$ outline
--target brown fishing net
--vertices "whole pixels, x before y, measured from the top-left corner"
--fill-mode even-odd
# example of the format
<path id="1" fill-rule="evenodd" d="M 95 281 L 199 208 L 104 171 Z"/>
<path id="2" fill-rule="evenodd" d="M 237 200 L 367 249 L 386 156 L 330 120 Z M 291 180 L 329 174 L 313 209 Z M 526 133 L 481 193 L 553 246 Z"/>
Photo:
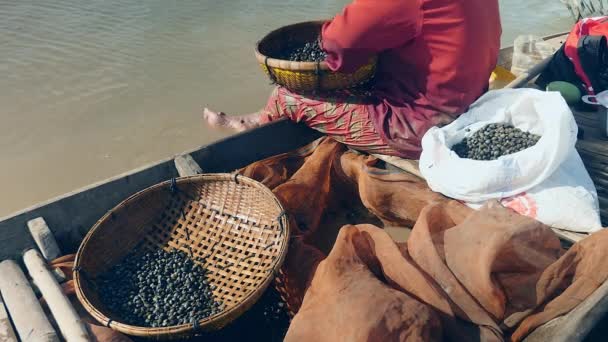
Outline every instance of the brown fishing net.
<path id="1" fill-rule="evenodd" d="M 296 313 L 286 337 L 286 341 L 306 341 L 473 340 L 520 340 L 543 323 L 568 312 L 593 292 L 608 276 L 608 264 L 602 261 L 608 257 L 608 231 L 598 232 L 574 246 L 566 254 L 555 235 L 547 226 L 493 203 L 477 211 L 432 192 L 421 179 L 409 174 L 384 170 L 375 158 L 358 154 L 329 139 L 322 139 L 311 146 L 255 163 L 242 170 L 242 174 L 258 180 L 271 187 L 293 218 L 294 228 L 287 259 L 282 271 L 282 290 L 291 310 Z M 340 229 L 332 249 L 326 256 L 325 249 L 345 220 L 337 219 L 336 212 L 361 212 L 361 204 L 382 222 L 371 225 L 374 219 L 362 214 L 351 216 L 354 221 Z M 391 236 L 380 227 L 414 227 L 406 243 L 397 243 L 399 236 Z"/>
<path id="2" fill-rule="evenodd" d="M 262 182 L 274 191 L 290 215 L 292 232 L 287 258 L 276 283 L 294 316 L 286 336 L 285 341 L 408 341 L 423 340 L 482 341 L 520 340 L 540 325 L 568 312 L 586 298 L 608 278 L 608 231 L 599 231 L 566 251 L 561 248 L 559 240 L 547 226 L 495 204 L 490 204 L 476 211 L 431 191 L 423 180 L 407 173 L 388 170 L 375 158 L 350 151 L 334 141 L 324 138 L 302 149 L 254 163 L 239 172 Z M 95 326 L 99 333 L 110 336 L 99 341 L 122 341 L 121 337 Z M 69 274 L 69 260 L 65 271 Z"/>

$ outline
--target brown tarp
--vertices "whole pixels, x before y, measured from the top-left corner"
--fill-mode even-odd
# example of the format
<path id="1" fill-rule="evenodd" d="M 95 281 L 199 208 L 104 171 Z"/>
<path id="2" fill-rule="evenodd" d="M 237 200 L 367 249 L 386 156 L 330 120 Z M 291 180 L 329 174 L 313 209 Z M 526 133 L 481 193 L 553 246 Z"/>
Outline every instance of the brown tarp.
<path id="1" fill-rule="evenodd" d="M 376 159 L 350 151 L 329 139 L 323 139 L 310 146 L 252 164 L 241 171 L 243 175 L 259 180 L 271 188 L 292 216 L 293 235 L 282 272 L 281 284 L 289 306 L 296 313 L 286 337 L 286 341 L 308 341 L 475 340 L 520 340 L 540 325 L 568 312 L 593 292 L 608 276 L 608 231 L 599 231 L 566 251 L 561 248 L 559 239 L 547 226 L 492 203 L 477 211 L 432 192 L 421 179 L 409 174 L 384 170 Z M 329 236 L 336 233 L 337 213 L 354 209 L 362 205 L 382 222 L 375 224 L 346 225 L 340 229 L 333 247 L 326 257 L 324 252 Z M 397 243 L 378 225 L 414 227 L 406 243 Z"/>

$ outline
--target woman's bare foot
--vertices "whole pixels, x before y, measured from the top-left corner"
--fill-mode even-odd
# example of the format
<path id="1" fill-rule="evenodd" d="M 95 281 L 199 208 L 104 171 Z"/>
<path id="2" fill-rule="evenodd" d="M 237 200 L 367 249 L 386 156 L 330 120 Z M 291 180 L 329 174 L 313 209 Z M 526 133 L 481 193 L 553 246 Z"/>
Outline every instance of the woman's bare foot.
<path id="1" fill-rule="evenodd" d="M 262 124 L 260 113 L 256 113 L 239 116 L 229 116 L 222 112 L 215 112 L 204 107 L 203 114 L 203 118 L 208 124 L 210 126 L 214 128 L 221 128 L 233 130 L 239 132 L 258 127 Z"/>

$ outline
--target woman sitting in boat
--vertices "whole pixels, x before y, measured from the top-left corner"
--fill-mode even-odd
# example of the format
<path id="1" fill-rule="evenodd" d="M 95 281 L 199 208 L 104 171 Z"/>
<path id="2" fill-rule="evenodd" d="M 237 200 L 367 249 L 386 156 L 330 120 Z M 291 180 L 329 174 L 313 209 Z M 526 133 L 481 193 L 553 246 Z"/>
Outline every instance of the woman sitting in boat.
<path id="1" fill-rule="evenodd" d="M 497 62 L 501 31 L 498 0 L 356 0 L 345 8 L 342 13 L 323 26 L 321 35 L 322 47 L 327 53 L 326 62 L 333 71 L 352 72 L 369 61 L 370 55 L 379 54 L 379 63 L 370 98 L 358 98 L 347 93 L 307 96 L 294 93 L 280 86 L 274 90 L 265 108 L 256 113 L 240 116 L 231 116 L 205 109 L 204 117 L 210 125 L 227 127 L 239 131 L 250 129 L 284 117 L 303 123 L 355 149 L 367 152 L 399 156 L 404 158 L 417 159 L 421 151 L 420 140 L 429 128 L 450 123 L 487 90 L 489 77 Z"/>

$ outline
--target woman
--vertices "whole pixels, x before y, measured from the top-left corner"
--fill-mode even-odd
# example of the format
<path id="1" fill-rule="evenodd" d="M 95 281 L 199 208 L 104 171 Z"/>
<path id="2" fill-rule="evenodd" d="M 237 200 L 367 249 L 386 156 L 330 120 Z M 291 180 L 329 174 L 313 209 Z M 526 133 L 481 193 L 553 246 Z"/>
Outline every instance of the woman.
<path id="1" fill-rule="evenodd" d="M 295 121 L 304 123 L 358 150 L 417 159 L 421 151 L 420 140 L 430 127 L 449 123 L 466 110 L 468 106 L 487 90 L 489 76 L 496 63 L 500 45 L 501 27 L 498 0 L 355 0 L 330 22 L 324 24 L 321 35 L 322 47 L 327 53 L 326 61 L 332 70 L 350 72 L 367 62 L 372 55 L 379 54 L 380 58 L 371 98 L 355 100 L 346 94 L 327 96 L 305 96 L 293 93 L 281 87 L 275 89 L 266 107 L 257 113 L 241 116 L 230 116 L 204 109 L 204 117 L 210 125 L 228 127 L 239 131 L 255 127 L 285 116 Z"/>

